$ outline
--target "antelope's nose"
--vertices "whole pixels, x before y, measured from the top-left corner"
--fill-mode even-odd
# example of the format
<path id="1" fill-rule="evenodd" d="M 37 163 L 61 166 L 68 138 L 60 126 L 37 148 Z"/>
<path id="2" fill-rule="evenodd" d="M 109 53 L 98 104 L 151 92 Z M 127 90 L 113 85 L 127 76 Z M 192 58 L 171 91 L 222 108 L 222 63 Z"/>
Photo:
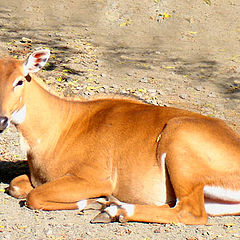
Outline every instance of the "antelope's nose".
<path id="1" fill-rule="evenodd" d="M 0 117 L 0 132 L 6 129 L 8 125 L 8 118 L 6 117 Z"/>

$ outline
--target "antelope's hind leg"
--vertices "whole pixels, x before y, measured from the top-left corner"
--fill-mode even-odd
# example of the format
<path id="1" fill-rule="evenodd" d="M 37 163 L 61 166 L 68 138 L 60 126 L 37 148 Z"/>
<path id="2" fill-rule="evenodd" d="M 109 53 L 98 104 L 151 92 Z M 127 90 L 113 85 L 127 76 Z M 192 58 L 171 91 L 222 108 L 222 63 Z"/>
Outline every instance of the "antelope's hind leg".
<path id="1" fill-rule="evenodd" d="M 101 221 L 104 217 L 113 220 L 118 219 L 121 221 L 133 221 L 148 222 L 165 223 L 180 222 L 186 224 L 207 224 L 208 216 L 205 209 L 204 196 L 204 186 L 208 185 L 229 187 L 230 188 L 237 184 L 236 179 L 239 179 L 239 174 L 240 164 L 239 160 L 240 138 L 223 122 L 219 120 L 208 118 L 192 118 L 178 118 L 170 120 L 164 130 L 158 146 L 158 159 L 160 164 L 166 165 L 169 176 L 176 198 L 176 204 L 173 208 L 166 205 L 161 206 L 130 204 L 117 204 L 113 202 L 110 206 L 105 208 L 103 212 L 94 219 L 95 222 Z"/>
<path id="2" fill-rule="evenodd" d="M 107 204 L 100 214 L 98 214 L 91 222 L 96 223 L 101 222 L 106 223 L 118 220 L 121 222 L 132 221 L 142 222 L 163 223 L 182 223 L 192 225 L 203 224 L 207 224 L 208 217 L 204 207 L 204 202 L 203 185 L 197 181 L 195 181 L 195 177 L 187 178 L 180 172 L 176 175 L 174 169 L 170 174 L 170 178 L 174 183 L 173 188 L 175 192 L 177 200 L 175 206 L 167 204 L 160 206 L 152 205 L 148 205 L 132 204 L 120 202 L 113 201 Z M 165 154 L 162 156 L 166 156 Z"/>
<path id="3" fill-rule="evenodd" d="M 116 202 L 112 201 L 102 209 L 102 211 L 90 222 L 95 223 L 106 223 L 115 221 L 126 222 L 130 221 L 139 222 L 164 223 L 182 223 L 192 225 L 206 224 L 208 219 L 207 215 L 204 208 L 204 201 L 202 191 L 202 187 L 197 187 L 194 192 L 184 197 L 179 200 L 173 208 L 167 204 L 161 206 L 149 205 L 132 204 L 120 202 Z"/>
<path id="4" fill-rule="evenodd" d="M 161 167 L 166 167 L 176 198 L 176 203 L 174 207 L 172 207 L 166 204 L 162 206 L 133 204 L 124 203 L 118 204 L 113 202 L 110 206 L 106 207 L 103 212 L 98 215 L 92 222 L 102 222 L 113 221 L 117 219 L 121 221 L 134 221 L 145 222 L 168 223 L 201 224 L 207 224 L 208 217 L 204 205 L 204 195 L 203 191 L 204 185 L 204 179 L 200 178 L 204 175 L 206 170 L 202 165 L 201 159 L 198 159 L 198 152 L 191 148 L 193 139 L 186 138 L 186 128 L 178 127 L 183 125 L 182 120 L 171 120 L 165 128 L 160 139 L 157 154 L 159 165 Z"/>

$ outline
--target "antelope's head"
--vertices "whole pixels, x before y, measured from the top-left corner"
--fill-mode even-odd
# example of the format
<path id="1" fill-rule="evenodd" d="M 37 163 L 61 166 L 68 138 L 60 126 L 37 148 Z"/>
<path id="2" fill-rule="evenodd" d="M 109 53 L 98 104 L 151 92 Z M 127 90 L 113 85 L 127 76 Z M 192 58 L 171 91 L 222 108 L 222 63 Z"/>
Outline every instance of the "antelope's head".
<path id="1" fill-rule="evenodd" d="M 20 124 L 24 121 L 26 113 L 26 107 L 24 103 L 24 89 L 26 84 L 30 84 L 31 78 L 30 74 L 38 71 L 44 66 L 48 59 L 50 55 L 50 51 L 46 49 L 42 49 L 34 52 L 24 60 L 11 59 L 11 58 L 0 59 L 0 133 L 4 131 L 8 127 L 11 122 L 15 124 Z"/>

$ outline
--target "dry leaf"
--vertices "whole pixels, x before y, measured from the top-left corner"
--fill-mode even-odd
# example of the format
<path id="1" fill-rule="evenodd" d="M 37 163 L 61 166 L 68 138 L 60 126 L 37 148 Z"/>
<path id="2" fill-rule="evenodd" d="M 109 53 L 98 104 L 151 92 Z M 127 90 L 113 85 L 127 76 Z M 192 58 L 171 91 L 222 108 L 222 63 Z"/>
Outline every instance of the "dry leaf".
<path id="1" fill-rule="evenodd" d="M 211 0 L 203 0 L 205 3 L 211 6 Z"/>
<path id="2" fill-rule="evenodd" d="M 163 14 L 163 19 L 170 18 L 172 16 L 170 15 L 165 12 Z"/>

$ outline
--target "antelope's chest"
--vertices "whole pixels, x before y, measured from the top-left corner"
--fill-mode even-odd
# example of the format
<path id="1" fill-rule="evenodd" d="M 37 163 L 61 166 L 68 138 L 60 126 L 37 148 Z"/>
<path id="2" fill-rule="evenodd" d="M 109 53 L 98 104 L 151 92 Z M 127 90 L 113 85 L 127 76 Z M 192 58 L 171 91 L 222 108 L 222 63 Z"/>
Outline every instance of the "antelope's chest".
<path id="1" fill-rule="evenodd" d="M 33 151 L 30 148 L 27 153 L 28 161 L 30 170 L 31 178 L 32 183 L 34 187 L 36 187 L 52 180 L 53 178 L 52 170 L 48 165 L 47 161 L 42 154 L 38 154 L 37 152 Z"/>

